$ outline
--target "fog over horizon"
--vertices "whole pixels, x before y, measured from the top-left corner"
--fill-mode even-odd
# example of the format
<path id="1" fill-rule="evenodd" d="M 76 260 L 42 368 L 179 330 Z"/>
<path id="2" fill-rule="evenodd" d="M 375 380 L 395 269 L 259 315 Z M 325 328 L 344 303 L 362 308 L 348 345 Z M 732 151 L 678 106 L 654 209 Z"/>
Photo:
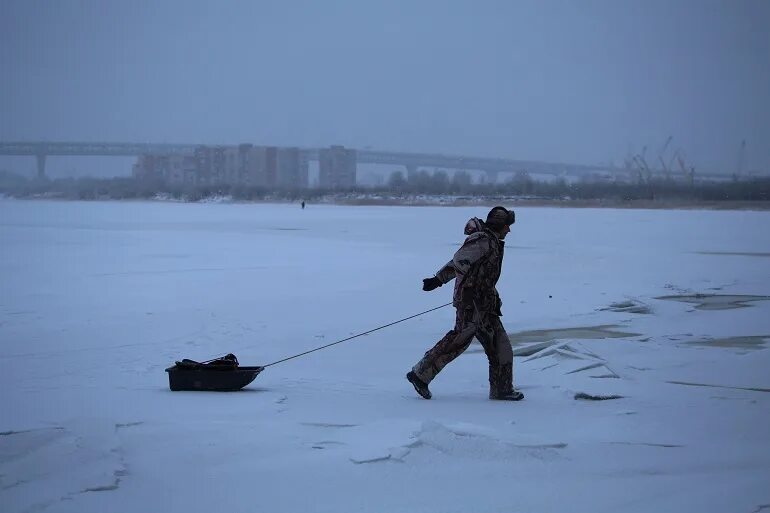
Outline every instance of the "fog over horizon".
<path id="1" fill-rule="evenodd" d="M 652 162 L 670 135 L 668 154 L 679 148 L 696 169 L 735 171 L 742 141 L 746 141 L 745 170 L 770 173 L 770 2 L 759 0 L 691 0 L 420 2 L 290 1 L 39 1 L 3 0 L 0 9 L 0 141 L 165 142 L 213 144 L 256 144 L 310 147 L 333 145 L 410 152 L 428 152 L 584 164 L 616 164 L 645 147 Z M 128 174 L 131 159 L 51 157 L 46 166 L 53 178 L 77 169 L 80 174 Z M 32 174 L 36 163 L 32 157 L 0 158 L 0 168 Z"/>

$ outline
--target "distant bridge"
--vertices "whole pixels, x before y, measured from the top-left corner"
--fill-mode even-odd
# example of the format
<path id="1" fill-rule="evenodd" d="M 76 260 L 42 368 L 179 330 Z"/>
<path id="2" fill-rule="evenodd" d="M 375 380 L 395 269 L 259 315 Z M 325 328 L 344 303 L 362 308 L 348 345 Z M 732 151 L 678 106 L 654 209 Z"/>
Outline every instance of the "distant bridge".
<path id="1" fill-rule="evenodd" d="M 70 142 L 0 142 L 0 155 L 33 156 L 37 157 L 37 172 L 39 178 L 45 178 L 45 164 L 47 156 L 137 156 L 150 153 L 181 154 L 192 153 L 196 145 L 140 143 L 92 143 Z"/>
<path id="2" fill-rule="evenodd" d="M 477 170 L 486 172 L 490 182 L 495 182 L 499 173 L 513 173 L 521 171 L 538 174 L 584 176 L 599 173 L 609 173 L 614 175 L 627 174 L 627 170 L 611 167 L 553 163 L 507 159 L 464 156 L 455 156 L 439 154 L 395 152 L 360 150 L 357 154 L 357 161 L 363 163 L 403 165 L 410 171 L 423 167 L 441 168 L 463 170 Z"/>
<path id="3" fill-rule="evenodd" d="M 525 171 L 531 174 L 545 174 L 559 176 L 589 176 L 597 174 L 606 174 L 626 177 L 633 172 L 625 168 L 600 165 L 593 166 L 589 165 L 554 163 L 508 159 L 421 153 L 366 150 L 356 150 L 357 163 L 398 165 L 405 167 L 409 175 L 421 167 L 463 170 L 476 170 L 485 172 L 491 182 L 496 181 L 499 173 L 513 173 Z M 38 177 L 44 178 L 46 158 L 50 156 L 139 156 L 145 154 L 192 154 L 196 148 L 204 145 L 187 144 L 127 143 L 41 142 L 0 142 L 0 155 L 23 155 L 36 157 Z M 308 161 L 318 161 L 320 148 L 301 148 Z M 698 172 L 699 177 L 707 176 L 724 178 L 729 175 Z M 651 174 L 662 175 L 663 171 L 651 170 Z"/>

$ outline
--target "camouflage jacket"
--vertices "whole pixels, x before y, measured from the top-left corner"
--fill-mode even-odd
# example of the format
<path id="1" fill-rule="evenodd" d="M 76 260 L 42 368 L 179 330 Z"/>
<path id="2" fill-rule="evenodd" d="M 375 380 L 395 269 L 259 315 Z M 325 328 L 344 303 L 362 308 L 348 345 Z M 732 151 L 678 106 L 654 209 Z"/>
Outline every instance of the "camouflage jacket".
<path id="1" fill-rule="evenodd" d="M 436 273 L 436 277 L 443 283 L 447 283 L 456 277 L 453 299 L 453 306 L 463 308 L 473 305 L 482 313 L 492 313 L 496 315 L 501 315 L 500 309 L 501 303 L 496 287 L 501 272 L 504 253 L 504 243 L 479 218 L 471 218 L 465 227 L 466 240 L 450 261 Z"/>

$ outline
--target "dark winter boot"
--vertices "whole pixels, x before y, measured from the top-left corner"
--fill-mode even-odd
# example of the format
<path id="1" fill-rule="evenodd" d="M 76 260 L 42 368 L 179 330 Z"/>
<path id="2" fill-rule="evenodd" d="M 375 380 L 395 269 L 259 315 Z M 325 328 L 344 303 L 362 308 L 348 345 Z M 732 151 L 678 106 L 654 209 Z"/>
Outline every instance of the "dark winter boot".
<path id="1" fill-rule="evenodd" d="M 519 401 L 525 397 L 522 393 L 513 389 L 512 380 L 512 364 L 507 364 L 494 367 L 490 365 L 489 372 L 490 389 L 489 398 L 493 400 Z"/>
<path id="2" fill-rule="evenodd" d="M 524 394 L 516 390 L 510 392 L 505 394 L 499 394 L 494 397 L 489 398 L 493 400 L 514 401 L 519 401 L 524 398 Z"/>
<path id="3" fill-rule="evenodd" d="M 409 371 L 406 376 L 407 380 L 413 385 L 418 394 L 427 400 L 431 399 L 432 395 L 428 388 L 428 384 L 422 381 L 413 371 Z"/>

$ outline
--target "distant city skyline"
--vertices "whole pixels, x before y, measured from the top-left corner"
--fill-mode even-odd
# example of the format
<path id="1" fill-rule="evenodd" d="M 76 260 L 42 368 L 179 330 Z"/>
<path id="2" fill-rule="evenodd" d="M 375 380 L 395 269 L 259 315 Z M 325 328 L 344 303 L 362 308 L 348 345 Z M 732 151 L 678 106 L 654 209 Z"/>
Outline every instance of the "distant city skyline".
<path id="1" fill-rule="evenodd" d="M 745 139 L 744 170 L 770 171 L 770 1 L 678 0 L 464 2 L 242 1 L 4 1 L 0 6 L 0 140 L 35 140 L 218 143 L 318 147 L 340 144 L 352 147 L 411 152 L 429 152 L 585 164 L 621 164 L 625 156 L 646 150 L 651 162 L 671 135 L 668 156 L 679 148 L 689 164 L 705 169 L 737 169 Z M 48 164 L 51 175 L 131 172 L 122 160 L 51 158 Z M 34 160 L 2 158 L 0 168 L 34 171 Z"/>

